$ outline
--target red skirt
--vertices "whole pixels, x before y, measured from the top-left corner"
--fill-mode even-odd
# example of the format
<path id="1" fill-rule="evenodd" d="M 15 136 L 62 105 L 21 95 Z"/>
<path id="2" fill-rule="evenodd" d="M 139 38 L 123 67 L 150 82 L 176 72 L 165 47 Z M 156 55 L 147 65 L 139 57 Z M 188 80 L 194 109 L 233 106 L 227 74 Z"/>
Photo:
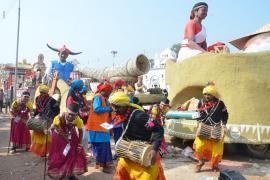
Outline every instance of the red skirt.
<path id="1" fill-rule="evenodd" d="M 12 119 L 11 124 L 11 141 L 13 145 L 13 147 L 20 148 L 30 148 L 31 142 L 31 137 L 30 132 L 28 128 L 25 123 L 21 119 L 19 122 L 15 122 L 14 119 Z"/>
<path id="2" fill-rule="evenodd" d="M 55 131 L 54 131 L 52 135 L 52 141 L 48 159 L 48 175 L 53 178 L 59 178 L 68 177 L 74 175 L 79 175 L 84 173 L 87 172 L 87 161 L 85 152 L 83 148 L 82 147 L 78 153 L 77 151 L 78 141 L 78 137 L 76 133 L 76 131 L 73 131 L 71 140 L 70 145 L 70 149 L 67 155 L 65 156 L 64 157 L 63 152 L 65 148 L 68 143 L 66 139 L 65 139 Z"/>

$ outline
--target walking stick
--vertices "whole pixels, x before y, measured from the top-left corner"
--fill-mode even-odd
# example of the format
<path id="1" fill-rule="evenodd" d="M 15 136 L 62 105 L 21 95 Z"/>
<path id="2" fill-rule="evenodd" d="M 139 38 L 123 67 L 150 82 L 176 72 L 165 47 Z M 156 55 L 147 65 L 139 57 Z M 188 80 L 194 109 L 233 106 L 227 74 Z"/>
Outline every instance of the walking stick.
<path id="1" fill-rule="evenodd" d="M 11 136 L 11 131 L 13 119 L 11 119 L 10 126 L 10 130 L 9 139 L 8 148 L 8 152 L 7 152 L 9 155 L 10 150 Z"/>
<path id="2" fill-rule="evenodd" d="M 46 179 L 46 175 L 47 161 L 47 149 L 48 135 L 49 132 L 46 133 L 45 144 L 45 157 L 44 172 L 44 180 Z M 46 122 L 46 130 L 48 130 L 48 124 L 49 124 L 47 119 Z"/>

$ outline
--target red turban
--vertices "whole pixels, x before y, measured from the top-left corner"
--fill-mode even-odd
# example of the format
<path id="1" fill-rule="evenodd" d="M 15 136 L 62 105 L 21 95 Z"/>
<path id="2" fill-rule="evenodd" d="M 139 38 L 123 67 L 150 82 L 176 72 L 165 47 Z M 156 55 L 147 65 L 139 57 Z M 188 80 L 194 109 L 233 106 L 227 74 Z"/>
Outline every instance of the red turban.
<path id="1" fill-rule="evenodd" d="M 126 83 L 122 80 L 120 79 L 116 81 L 115 80 L 114 87 L 121 86 L 126 86 Z"/>
<path id="2" fill-rule="evenodd" d="M 207 51 L 210 52 L 216 49 L 214 48 L 220 46 L 225 46 L 225 43 L 221 42 L 218 42 L 212 45 L 207 48 Z"/>
<path id="3" fill-rule="evenodd" d="M 108 83 L 100 83 L 97 87 L 97 92 L 106 91 L 112 91 L 113 90 L 112 86 Z"/>

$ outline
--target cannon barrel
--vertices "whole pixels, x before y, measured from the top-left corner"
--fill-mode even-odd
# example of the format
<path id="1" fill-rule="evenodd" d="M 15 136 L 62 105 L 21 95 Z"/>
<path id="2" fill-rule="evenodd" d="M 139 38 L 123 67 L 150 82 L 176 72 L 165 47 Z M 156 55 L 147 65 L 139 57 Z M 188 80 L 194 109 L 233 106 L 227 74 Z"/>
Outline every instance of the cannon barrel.
<path id="1" fill-rule="evenodd" d="M 102 69 L 97 69 L 86 67 L 78 67 L 78 70 L 85 76 L 99 80 L 103 79 L 104 78 L 110 81 L 114 81 L 118 79 L 122 79 L 128 81 L 136 81 L 138 76 L 145 74 L 150 70 L 150 64 L 148 59 L 145 55 L 141 54 L 136 57 L 136 58 L 128 60 L 126 64 L 125 65 L 121 65 L 110 67 L 109 67 Z"/>

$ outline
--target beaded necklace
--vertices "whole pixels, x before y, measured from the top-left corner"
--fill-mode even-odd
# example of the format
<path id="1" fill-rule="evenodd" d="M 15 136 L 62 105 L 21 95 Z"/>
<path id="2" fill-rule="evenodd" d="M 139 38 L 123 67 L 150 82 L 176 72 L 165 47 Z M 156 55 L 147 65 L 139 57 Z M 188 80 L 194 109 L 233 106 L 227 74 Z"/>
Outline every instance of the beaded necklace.
<path id="1" fill-rule="evenodd" d="M 203 107 L 199 108 L 199 111 L 205 111 L 209 110 L 214 107 L 216 107 L 214 106 L 218 103 L 215 101 L 211 102 L 204 102 L 203 101 L 202 106 Z"/>
<path id="2" fill-rule="evenodd" d="M 121 123 L 128 119 L 129 116 L 131 112 L 131 108 L 129 107 L 126 112 L 125 114 L 121 115 L 117 115 L 115 119 L 116 119 L 116 120 L 113 125 L 114 126 L 116 126 Z"/>

